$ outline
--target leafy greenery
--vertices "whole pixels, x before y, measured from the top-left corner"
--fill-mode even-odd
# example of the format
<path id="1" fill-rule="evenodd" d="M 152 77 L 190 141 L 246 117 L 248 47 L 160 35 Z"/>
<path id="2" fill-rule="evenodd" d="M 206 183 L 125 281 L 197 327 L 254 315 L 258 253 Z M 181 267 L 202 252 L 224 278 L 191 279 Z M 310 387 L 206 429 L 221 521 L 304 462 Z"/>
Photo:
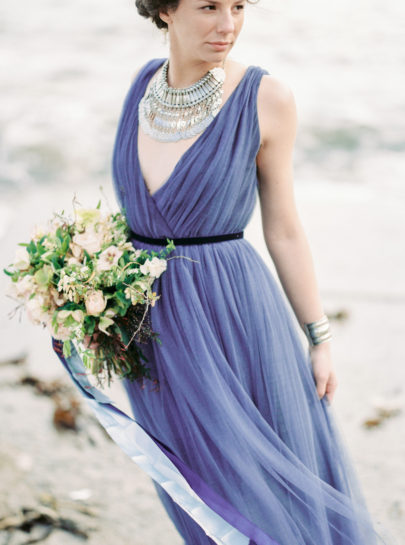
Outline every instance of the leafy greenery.
<path id="1" fill-rule="evenodd" d="M 113 374 L 135 380 L 144 377 L 151 378 L 146 358 L 139 345 L 152 341 L 161 342 L 157 333 L 152 330 L 150 320 L 150 309 L 160 297 L 153 289 L 156 280 L 165 271 L 167 255 L 175 249 L 174 241 L 167 238 L 167 246 L 158 252 L 135 248 L 128 238 L 129 230 L 124 214 L 120 212 L 102 215 L 100 200 L 94 209 L 75 209 L 74 221 L 61 213 L 55 213 L 47 229 L 36 232 L 28 243 L 19 243 L 14 263 L 3 270 L 14 286 L 16 298 L 23 301 L 30 319 L 35 323 L 47 325 L 55 339 L 63 341 L 63 352 L 66 358 L 71 355 L 71 342 L 75 342 L 86 366 L 101 384 L 106 378 L 109 384 Z"/>

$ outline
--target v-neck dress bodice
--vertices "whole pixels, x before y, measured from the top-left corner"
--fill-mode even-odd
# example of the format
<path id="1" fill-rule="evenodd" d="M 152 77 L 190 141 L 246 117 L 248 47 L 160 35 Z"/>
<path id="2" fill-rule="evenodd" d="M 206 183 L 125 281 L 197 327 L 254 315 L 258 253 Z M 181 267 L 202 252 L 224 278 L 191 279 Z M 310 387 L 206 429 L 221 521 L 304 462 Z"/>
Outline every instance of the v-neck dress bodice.
<path id="1" fill-rule="evenodd" d="M 212 121 L 180 158 L 168 179 L 151 196 L 143 178 L 137 150 L 138 132 L 138 106 L 149 80 L 165 59 L 155 59 L 146 65 L 132 84 L 125 99 L 125 105 L 119 125 L 113 158 L 113 169 L 117 197 L 121 206 L 126 209 L 128 221 L 133 231 L 151 237 L 170 237 L 200 236 L 240 231 L 246 226 L 252 214 L 256 199 L 257 177 L 255 158 L 260 146 L 260 134 L 257 121 L 256 107 L 258 83 L 265 70 L 249 65 L 238 84 Z M 136 211 L 140 206 L 144 212 L 141 217 Z M 227 202 L 231 195 L 232 206 Z"/>
<path id="2" fill-rule="evenodd" d="M 170 175 L 166 180 L 158 189 L 153 191 L 153 194 L 150 190 L 149 192 L 153 198 L 155 196 L 161 191 L 165 185 L 169 183 L 171 178 L 177 175 L 177 171 L 181 166 L 184 160 L 188 158 L 189 154 L 196 153 L 199 152 L 194 150 L 200 145 L 205 145 L 199 141 L 206 139 L 211 128 L 215 127 L 215 123 L 211 123 L 208 128 L 198 135 L 194 142 L 191 144 L 181 156 L 175 165 Z M 245 80 L 249 75 L 251 70 L 255 67 L 249 66 L 245 71 L 240 81 L 220 109 L 220 117 L 226 116 L 227 107 L 233 100 L 235 95 L 239 92 L 241 87 L 243 87 Z M 143 181 L 146 189 L 148 185 L 143 175 L 138 152 L 139 144 L 139 135 L 138 137 L 137 144 L 134 151 L 137 169 L 140 177 Z M 135 127 L 137 127 L 139 132 L 139 120 L 138 115 L 139 111 L 138 109 L 139 101 L 138 101 L 135 115 L 136 113 Z M 145 93 L 145 89 L 141 89 L 141 94 Z M 216 122 L 218 115 L 214 119 Z"/>
<path id="3" fill-rule="evenodd" d="M 133 413 L 129 417 L 85 381 L 85 371 L 77 356 L 65 360 L 59 348 L 59 355 L 92 405 L 100 421 L 121 448 L 151 476 L 163 504 L 186 545 L 385 545 L 389 545 L 375 531 L 353 468 L 326 397 L 318 398 L 307 343 L 284 292 L 252 244 L 244 238 L 176 247 L 164 273 L 154 281 L 153 288 L 161 297 L 150 310 L 152 329 L 158 333 L 160 341 L 139 345 L 159 386 L 149 381 L 123 382 Z M 252 65 L 211 123 L 179 160 L 169 179 L 151 196 L 141 174 L 137 152 L 138 106 L 148 81 L 165 59 L 152 59 L 141 69 L 126 96 L 118 126 L 113 153 L 112 172 L 117 199 L 133 232 L 153 238 L 210 236 L 243 231 L 251 218 L 258 192 L 256 157 L 260 144 L 257 105 L 258 88 L 266 69 Z M 134 247 L 158 250 L 162 247 L 133 240 Z"/>

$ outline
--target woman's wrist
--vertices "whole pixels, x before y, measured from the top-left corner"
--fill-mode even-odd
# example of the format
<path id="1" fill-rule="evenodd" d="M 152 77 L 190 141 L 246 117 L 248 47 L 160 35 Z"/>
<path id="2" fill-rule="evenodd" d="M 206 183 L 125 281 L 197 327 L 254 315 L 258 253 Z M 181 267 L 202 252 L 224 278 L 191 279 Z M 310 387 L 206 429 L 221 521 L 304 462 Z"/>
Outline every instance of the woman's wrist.
<path id="1" fill-rule="evenodd" d="M 331 333 L 329 319 L 325 313 L 317 320 L 312 322 L 300 324 L 308 340 L 311 347 L 320 345 L 330 341 L 332 337 Z"/>
<path id="2" fill-rule="evenodd" d="M 310 345 L 310 348 L 311 352 L 315 351 L 316 352 L 329 352 L 331 349 L 331 339 L 328 340 L 315 345 Z"/>

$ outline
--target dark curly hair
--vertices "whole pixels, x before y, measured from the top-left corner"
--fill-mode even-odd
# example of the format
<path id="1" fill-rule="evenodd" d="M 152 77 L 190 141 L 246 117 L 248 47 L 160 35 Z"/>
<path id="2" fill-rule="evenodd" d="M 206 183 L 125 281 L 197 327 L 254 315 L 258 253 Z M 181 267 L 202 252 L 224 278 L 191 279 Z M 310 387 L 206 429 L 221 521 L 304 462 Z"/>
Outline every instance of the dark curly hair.
<path id="1" fill-rule="evenodd" d="M 180 0 L 135 0 L 135 4 L 139 14 L 144 17 L 149 19 L 150 18 L 155 25 L 160 29 L 167 29 L 168 27 L 167 23 L 162 20 L 159 16 L 159 11 L 166 11 L 171 9 L 176 10 L 179 4 Z M 260 0 L 247 0 L 248 3 L 256 3 Z"/>

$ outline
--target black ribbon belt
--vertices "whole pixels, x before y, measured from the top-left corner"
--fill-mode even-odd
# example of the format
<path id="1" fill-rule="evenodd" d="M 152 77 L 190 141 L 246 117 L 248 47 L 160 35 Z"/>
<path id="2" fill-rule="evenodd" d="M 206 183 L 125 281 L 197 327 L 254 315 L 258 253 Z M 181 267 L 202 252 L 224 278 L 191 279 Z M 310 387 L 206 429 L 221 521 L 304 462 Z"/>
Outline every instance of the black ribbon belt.
<path id="1" fill-rule="evenodd" d="M 217 242 L 234 239 L 238 239 L 243 238 L 244 232 L 240 231 L 241 232 L 219 235 L 208 236 L 202 237 L 190 237 L 176 238 L 166 237 L 170 240 L 173 240 L 174 245 L 185 245 L 200 244 Z M 140 241 L 158 245 L 166 246 L 168 243 L 166 238 L 154 238 L 145 236 L 135 233 L 131 229 L 130 234 L 130 238 L 136 239 Z"/>

